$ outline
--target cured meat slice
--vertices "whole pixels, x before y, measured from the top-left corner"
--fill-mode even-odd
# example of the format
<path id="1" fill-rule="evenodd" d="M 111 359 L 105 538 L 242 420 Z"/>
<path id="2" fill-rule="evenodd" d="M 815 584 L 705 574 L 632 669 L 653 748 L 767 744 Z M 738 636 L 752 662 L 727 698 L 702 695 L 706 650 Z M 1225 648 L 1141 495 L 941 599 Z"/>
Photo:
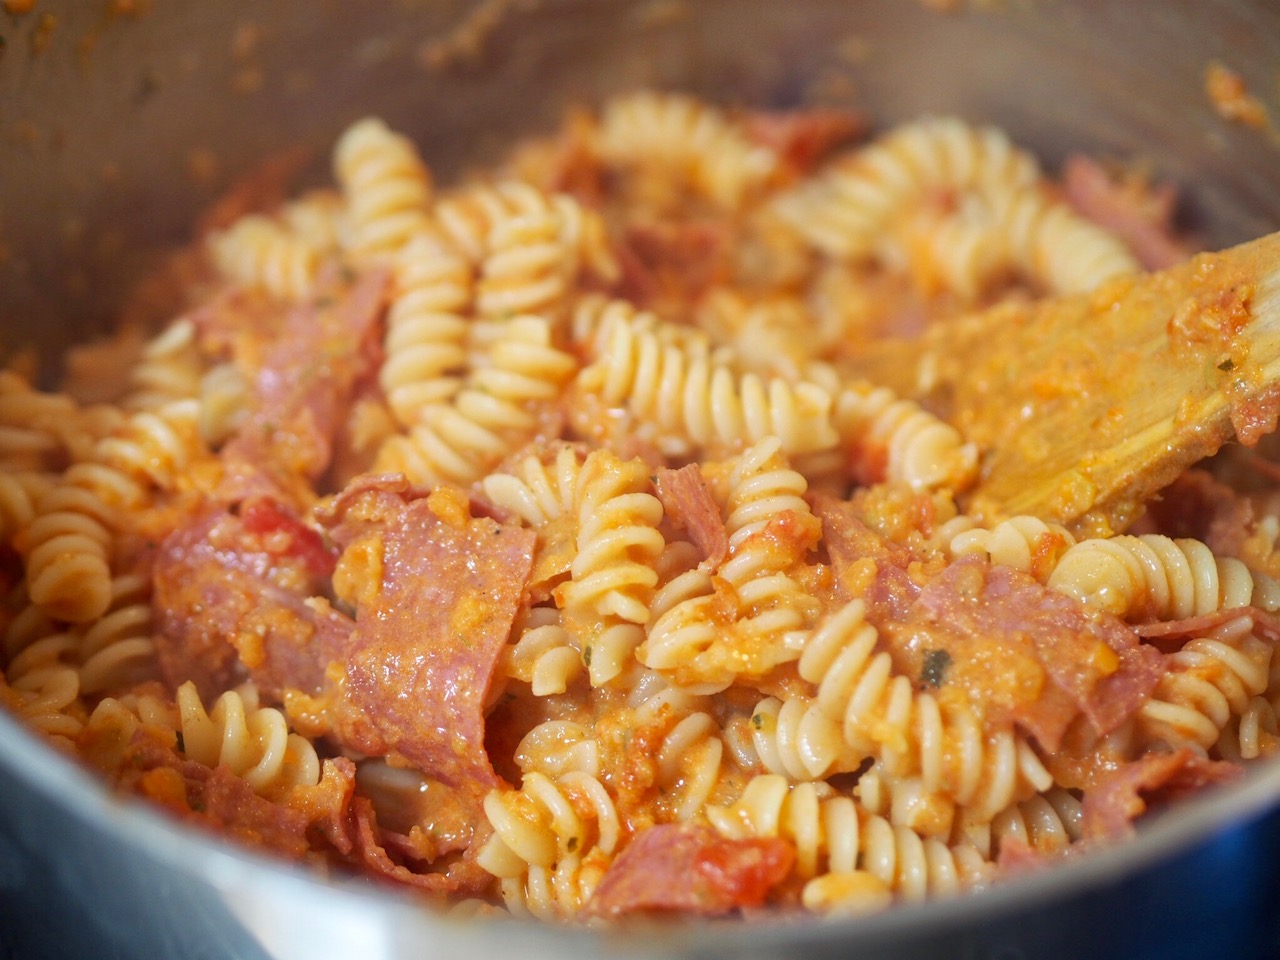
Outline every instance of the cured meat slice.
<path id="1" fill-rule="evenodd" d="M 658 825 L 644 832 L 614 861 L 600 882 L 586 908 L 589 914 L 612 917 L 635 912 L 680 911 L 703 915 L 715 915 L 762 904 L 771 889 L 787 877 L 794 861 L 795 851 L 789 842 L 775 838 L 734 840 L 724 838 L 708 827 L 687 823 Z"/>

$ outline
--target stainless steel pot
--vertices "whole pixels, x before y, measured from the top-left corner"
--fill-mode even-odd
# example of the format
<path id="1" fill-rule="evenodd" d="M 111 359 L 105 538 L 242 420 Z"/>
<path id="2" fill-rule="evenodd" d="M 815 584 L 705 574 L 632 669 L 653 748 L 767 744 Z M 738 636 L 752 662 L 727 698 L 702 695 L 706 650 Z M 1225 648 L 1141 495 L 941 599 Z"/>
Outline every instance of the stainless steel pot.
<path id="1" fill-rule="evenodd" d="M 1191 224 L 1214 246 L 1280 228 L 1278 137 L 1223 121 L 1204 96 L 1203 70 L 1215 58 L 1238 70 L 1264 100 L 1273 99 L 1280 54 L 1280 8 L 1271 3 L 1206 0 L 1140 4 L 1085 0 L 1010 0 L 944 14 L 907 0 L 376 0 L 170 1 L 37 0 L 29 14 L 0 4 L 0 326 L 10 349 L 30 340 L 55 358 L 58 346 L 101 329 L 124 289 L 156 249 L 183 238 L 202 205 L 251 161 L 294 144 L 314 148 L 318 177 L 335 133 L 359 114 L 375 111 L 417 138 L 440 177 L 495 155 L 512 136 L 553 125 L 565 104 L 644 84 L 682 87 L 714 98 L 781 106 L 814 99 L 851 101 L 883 124 L 933 111 L 999 123 L 1052 164 L 1071 148 L 1142 160 L 1187 191 Z M 983 894 L 841 923 L 685 924 L 612 933 L 443 917 L 358 880 L 326 882 L 185 830 L 127 800 L 110 796 L 85 774 L 0 716 L 0 957 L 495 957 L 505 950 L 523 956 L 940 958 L 1265 956 L 1280 948 L 1280 766 L 1259 767 L 1245 784 L 1184 806 L 1149 824 L 1137 841 Z"/>

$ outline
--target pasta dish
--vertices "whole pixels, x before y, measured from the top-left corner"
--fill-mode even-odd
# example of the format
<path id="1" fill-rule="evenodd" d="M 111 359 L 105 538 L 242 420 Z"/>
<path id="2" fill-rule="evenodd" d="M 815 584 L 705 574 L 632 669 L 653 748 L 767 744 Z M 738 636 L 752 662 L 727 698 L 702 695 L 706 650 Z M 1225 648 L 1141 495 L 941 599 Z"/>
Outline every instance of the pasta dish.
<path id="1" fill-rule="evenodd" d="M 1075 294 L 1186 258 L 1169 191 L 1134 171 L 1078 156 L 1053 175 L 999 130 L 935 116 L 877 131 L 849 111 L 736 111 L 683 95 L 641 91 L 573 112 L 555 133 L 517 143 L 502 162 L 453 185 L 438 184 L 414 143 L 372 116 L 352 124 L 333 145 L 331 187 L 292 194 L 285 165 L 269 165 L 209 210 L 197 241 L 168 260 L 124 309 L 113 336 L 72 350 L 58 390 L 37 388 L 20 358 L 0 374 L 0 527 L 6 552 L 0 703 L 119 788 L 195 825 L 324 871 L 365 874 L 458 910 L 587 923 L 643 915 L 848 914 L 981 888 L 1128 836 L 1148 810 L 1235 777 L 1278 747 L 1280 504 L 1266 451 L 1221 456 L 1182 475 L 1128 529 L 1094 537 L 1040 517 L 966 512 L 986 452 L 916 397 L 863 378 L 865 348 L 1005 302 Z M 148 290 L 177 290 L 182 305 L 154 325 Z"/>

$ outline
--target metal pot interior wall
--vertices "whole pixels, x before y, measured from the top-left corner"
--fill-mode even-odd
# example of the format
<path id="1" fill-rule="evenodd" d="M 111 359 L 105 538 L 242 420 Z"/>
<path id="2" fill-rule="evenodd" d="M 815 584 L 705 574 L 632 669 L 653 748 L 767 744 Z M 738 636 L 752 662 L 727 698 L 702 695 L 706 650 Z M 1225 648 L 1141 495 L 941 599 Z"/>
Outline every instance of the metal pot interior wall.
<path id="1" fill-rule="evenodd" d="M 1264 98 L 1275 94 L 1273 65 L 1280 60 L 1280 9 L 1273 4 L 1206 0 L 1140 5 L 1087 0 L 955 4 L 951 14 L 905 0 L 390 0 L 293 0 L 98 4 L 45 0 L 24 16 L 0 12 L 0 312 L 8 350 L 32 341 L 49 360 L 70 339 L 104 330 L 119 299 L 158 246 L 186 239 L 199 212 L 252 163 L 295 146 L 311 151 L 313 179 L 323 178 L 331 139 L 353 118 L 372 111 L 414 136 L 442 180 L 497 154 L 514 136 L 553 125 L 567 105 L 640 84 L 683 88 L 727 102 L 788 106 L 804 102 L 850 102 L 883 124 L 933 111 L 999 123 L 1053 164 L 1073 147 L 1139 161 L 1188 190 L 1191 215 L 1208 243 L 1216 246 L 1266 232 L 1280 222 L 1280 195 L 1273 189 L 1277 139 L 1220 118 L 1204 93 L 1204 68 L 1215 59 L 1237 69 Z"/>
<path id="2" fill-rule="evenodd" d="M 1189 222 L 1211 246 L 1230 243 L 1280 227 L 1276 137 L 1222 119 L 1204 94 L 1204 69 L 1216 59 L 1235 69 L 1274 108 L 1276 63 L 1280 63 L 1280 6 L 1205 0 L 1139 5 L 1090 0 L 1012 0 L 944 13 L 904 0 L 602 0 L 235 0 L 108 4 L 45 0 L 24 16 L 0 12 L 0 341 L 9 351 L 34 344 L 52 370 L 61 346 L 106 329 L 118 302 L 158 249 L 187 239 L 199 212 L 252 163 L 294 146 L 311 150 L 310 179 L 324 181 L 331 139 L 354 117 L 375 112 L 416 138 L 440 180 L 497 155 L 517 135 L 551 127 L 568 105 L 640 85 L 682 88 L 723 101 L 784 107 L 807 102 L 852 103 L 882 125 L 931 111 L 998 123 L 1053 165 L 1073 148 L 1144 163 L 1185 190 Z M 342 941 L 341 929 L 377 932 L 367 956 L 493 956 L 500 946 L 526 955 L 709 956 L 1019 956 L 1080 953 L 1109 912 L 1195 894 L 1207 876 L 1227 884 L 1242 861 L 1222 867 L 1224 851 L 1252 845 L 1256 901 L 1233 901 L 1231 954 L 1273 934 L 1250 916 L 1274 915 L 1275 870 L 1256 851 L 1276 848 L 1276 816 L 1239 823 L 1206 846 L 1187 852 L 1188 835 L 1210 836 L 1213 811 L 1139 862 L 1120 852 L 1103 863 L 1092 888 L 1074 880 L 1068 897 L 1043 878 L 997 911 L 976 909 L 977 927 L 956 904 L 876 925 L 723 936 L 675 932 L 630 941 L 505 928 L 493 937 L 405 913 L 400 903 L 342 894 L 237 854 L 224 855 L 137 815 L 104 808 L 103 798 L 0 721 L 0 847 L 26 858 L 30 873 L 0 867 L 0 901 L 24 910 L 75 888 L 82 900 L 118 911 L 110 927 L 112 956 L 159 956 L 147 917 L 207 897 L 223 936 L 173 940 L 185 956 L 312 955 Z M 1164 956 L 1193 956 L 1227 929 L 1204 911 L 1183 910 L 1165 927 Z M 1097 956 L 1135 956 L 1142 927 L 1135 920 Z M 309 908 L 339 919 L 302 933 L 282 921 L 304 916 Z M 1265 795 L 1220 810 L 1255 817 Z M 27 916 L 0 910 L 9 930 Z M 287 887 L 291 914 L 272 895 Z"/>

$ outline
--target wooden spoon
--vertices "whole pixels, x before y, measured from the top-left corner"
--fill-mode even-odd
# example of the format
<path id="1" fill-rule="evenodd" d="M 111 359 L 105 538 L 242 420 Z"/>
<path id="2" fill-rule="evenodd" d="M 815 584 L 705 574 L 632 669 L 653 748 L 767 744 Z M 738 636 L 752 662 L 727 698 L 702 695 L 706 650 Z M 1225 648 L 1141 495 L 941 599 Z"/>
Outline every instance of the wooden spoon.
<path id="1" fill-rule="evenodd" d="M 1273 427 L 1280 408 L 1280 236 L 1279 232 L 1218 253 L 1203 254 L 1166 271 L 1116 280 L 1088 295 L 999 308 L 932 328 L 921 340 L 884 343 L 871 358 L 878 376 L 910 395 L 923 396 L 986 452 L 978 485 L 968 496 L 967 509 L 988 519 L 1027 512 L 1070 525 L 1078 532 L 1101 536 L 1126 527 L 1146 501 L 1193 463 L 1215 452 L 1234 436 L 1249 446 Z"/>

